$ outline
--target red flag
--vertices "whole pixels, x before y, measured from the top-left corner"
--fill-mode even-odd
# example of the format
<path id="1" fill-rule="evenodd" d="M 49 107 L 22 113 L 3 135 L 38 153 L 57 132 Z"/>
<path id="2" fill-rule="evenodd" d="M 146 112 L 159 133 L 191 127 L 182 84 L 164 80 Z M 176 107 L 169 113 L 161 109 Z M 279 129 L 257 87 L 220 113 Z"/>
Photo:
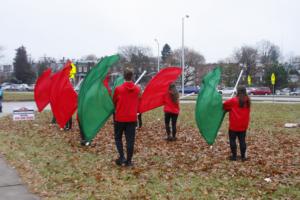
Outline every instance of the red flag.
<path id="1" fill-rule="evenodd" d="M 51 68 L 49 68 L 43 72 L 37 80 L 35 85 L 34 92 L 34 99 L 35 101 L 39 112 L 42 112 L 43 110 L 47 105 L 50 101 L 50 97 L 51 81 Z"/>
<path id="2" fill-rule="evenodd" d="M 153 109 L 159 107 L 163 105 L 163 98 L 166 93 L 167 93 L 169 85 L 175 81 L 181 73 L 182 69 L 178 67 L 168 67 L 159 71 L 157 75 L 153 77 L 147 85 L 141 98 L 140 104 L 139 107 L 139 112 L 142 113 Z"/>
<path id="3" fill-rule="evenodd" d="M 63 128 L 67 122 L 72 116 L 76 110 L 77 108 L 77 94 L 69 80 L 69 76 L 71 68 L 71 63 L 72 62 L 68 61 L 63 69 L 52 76 L 51 82 L 52 82 L 50 99 L 50 103 L 52 111 L 57 122 L 61 128 Z"/>
<path id="4" fill-rule="evenodd" d="M 110 77 L 108 74 L 103 81 L 104 86 L 105 86 L 111 96 L 111 88 L 109 86 Z"/>

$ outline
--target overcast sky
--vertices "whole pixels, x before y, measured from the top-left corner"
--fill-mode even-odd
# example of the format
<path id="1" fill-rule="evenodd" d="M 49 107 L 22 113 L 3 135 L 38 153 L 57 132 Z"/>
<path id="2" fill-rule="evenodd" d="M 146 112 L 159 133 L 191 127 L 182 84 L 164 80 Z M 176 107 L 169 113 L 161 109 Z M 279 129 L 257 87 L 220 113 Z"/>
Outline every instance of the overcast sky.
<path id="1" fill-rule="evenodd" d="M 0 63 L 11 63 L 15 55 L 15 49 L 22 45 L 26 46 L 28 54 L 35 60 L 45 55 L 57 58 L 67 57 L 72 58 L 80 58 L 85 55 L 92 54 L 99 56 L 109 55 L 117 52 L 118 47 L 126 45 L 142 45 L 151 47 L 155 57 L 157 53 L 157 46 L 153 38 L 157 38 L 161 47 L 167 42 L 173 50 L 181 46 L 181 39 L 182 17 L 188 14 L 189 18 L 185 20 L 185 45 L 203 54 L 207 62 L 216 62 L 232 55 L 233 50 L 243 45 L 255 45 L 259 40 L 266 39 L 279 46 L 285 55 L 300 55 L 300 0 L 168 0 L 43 0 L 0 0 L 0 46 L 4 47 L 4 57 Z"/>

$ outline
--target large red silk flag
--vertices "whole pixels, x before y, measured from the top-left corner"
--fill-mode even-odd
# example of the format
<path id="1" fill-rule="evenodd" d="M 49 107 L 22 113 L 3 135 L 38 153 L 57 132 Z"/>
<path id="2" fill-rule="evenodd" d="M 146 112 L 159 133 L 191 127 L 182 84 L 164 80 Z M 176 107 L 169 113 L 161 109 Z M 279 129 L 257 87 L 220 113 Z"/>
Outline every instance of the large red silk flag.
<path id="1" fill-rule="evenodd" d="M 158 72 L 150 81 L 145 88 L 143 95 L 142 95 L 139 107 L 139 112 L 142 113 L 153 109 L 159 107 L 163 105 L 164 96 L 167 92 L 170 84 L 174 82 L 178 77 L 181 73 L 182 69 L 178 67 L 167 67 Z"/>
<path id="2" fill-rule="evenodd" d="M 71 62 L 68 61 L 63 69 L 55 74 L 53 76 L 51 80 L 52 82 L 50 97 L 50 103 L 52 111 L 56 120 L 60 127 L 61 128 L 63 128 L 67 122 L 72 116 L 76 110 L 77 108 L 77 94 L 69 80 L 69 78 L 71 67 Z"/>
<path id="3" fill-rule="evenodd" d="M 47 106 L 50 101 L 50 97 L 51 81 L 51 68 L 49 68 L 43 72 L 37 80 L 35 85 L 34 92 L 34 99 L 37 106 L 39 112 L 42 112 L 45 107 Z"/>

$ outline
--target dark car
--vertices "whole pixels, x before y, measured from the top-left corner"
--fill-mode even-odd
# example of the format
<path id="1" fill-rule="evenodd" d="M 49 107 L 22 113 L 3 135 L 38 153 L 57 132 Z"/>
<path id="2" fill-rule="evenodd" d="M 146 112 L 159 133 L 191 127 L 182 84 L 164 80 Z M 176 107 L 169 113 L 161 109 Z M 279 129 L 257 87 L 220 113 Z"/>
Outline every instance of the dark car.
<path id="1" fill-rule="evenodd" d="M 271 95 L 272 93 L 269 87 L 258 87 L 250 91 L 250 94 L 253 95 Z"/>
<path id="2" fill-rule="evenodd" d="M 199 87 L 195 86 L 187 86 L 185 87 L 184 88 L 184 93 L 187 94 L 193 93 L 197 94 L 199 91 Z M 178 90 L 179 93 L 182 93 L 182 91 L 180 87 Z"/>

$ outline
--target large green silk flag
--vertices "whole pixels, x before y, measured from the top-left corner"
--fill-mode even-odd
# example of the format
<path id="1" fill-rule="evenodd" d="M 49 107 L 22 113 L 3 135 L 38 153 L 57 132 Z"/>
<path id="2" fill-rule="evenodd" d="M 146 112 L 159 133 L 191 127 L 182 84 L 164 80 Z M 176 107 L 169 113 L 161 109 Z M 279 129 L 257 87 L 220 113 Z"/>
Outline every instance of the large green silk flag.
<path id="1" fill-rule="evenodd" d="M 197 125 L 201 134 L 209 145 L 213 144 L 216 138 L 219 129 L 221 125 L 224 118 L 225 113 L 223 109 L 222 96 L 217 92 L 216 88 L 220 81 L 221 75 L 221 68 L 219 67 L 213 70 L 206 75 L 203 79 L 201 89 L 198 95 L 195 111 L 195 117 Z"/>
<path id="2" fill-rule="evenodd" d="M 114 84 L 112 90 L 112 98 L 114 94 L 114 92 L 116 87 L 124 83 L 124 77 L 123 76 L 119 76 L 114 82 Z"/>
<path id="3" fill-rule="evenodd" d="M 78 103 L 78 116 L 81 128 L 85 141 L 90 142 L 94 138 L 110 116 L 113 113 L 114 107 L 111 96 L 106 88 L 103 83 L 103 79 L 104 80 L 110 67 L 119 60 L 119 55 L 115 55 L 111 56 L 105 57 L 99 61 L 99 63 L 90 70 L 82 84 L 79 92 Z"/>

